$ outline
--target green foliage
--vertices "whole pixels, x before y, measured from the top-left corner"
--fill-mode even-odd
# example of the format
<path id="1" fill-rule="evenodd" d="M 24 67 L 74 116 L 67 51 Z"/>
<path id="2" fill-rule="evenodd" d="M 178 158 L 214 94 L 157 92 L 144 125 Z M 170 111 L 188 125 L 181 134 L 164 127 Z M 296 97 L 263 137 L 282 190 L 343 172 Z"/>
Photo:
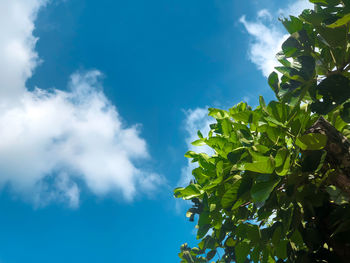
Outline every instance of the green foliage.
<path id="1" fill-rule="evenodd" d="M 207 137 L 198 132 L 199 139 L 192 143 L 197 146 L 207 145 L 215 151 L 211 157 L 203 153 L 187 152 L 185 156 L 199 165 L 193 171 L 194 180 L 185 188 L 175 188 L 174 193 L 175 197 L 193 201 L 193 207 L 185 214 L 193 221 L 198 218 L 197 231 L 198 247 L 191 248 L 184 244 L 179 255 L 181 262 L 207 262 L 216 256 L 218 262 L 342 262 L 342 258 L 337 254 L 338 244 L 350 243 L 350 218 L 349 197 L 332 183 L 332 178 L 337 175 L 326 158 L 327 136 L 319 133 L 309 133 L 308 130 L 321 115 L 344 135 L 350 135 L 350 73 L 350 44 L 349 39 L 350 1 L 330 0 L 311 0 L 315 5 L 315 10 L 306 10 L 298 17 L 292 16 L 281 21 L 291 36 L 282 44 L 282 51 L 276 55 L 282 66 L 275 68 L 281 75 L 274 72 L 267 79 L 277 99 L 266 104 L 263 98 L 259 99 L 260 105 L 254 109 L 242 101 L 227 111 L 210 108 L 209 113 L 215 120 Z"/>

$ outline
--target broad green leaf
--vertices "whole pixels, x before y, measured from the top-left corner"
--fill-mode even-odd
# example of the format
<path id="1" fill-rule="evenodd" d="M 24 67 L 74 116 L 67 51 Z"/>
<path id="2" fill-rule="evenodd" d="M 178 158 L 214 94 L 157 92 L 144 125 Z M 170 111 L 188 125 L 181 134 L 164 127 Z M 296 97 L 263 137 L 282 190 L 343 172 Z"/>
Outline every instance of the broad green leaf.
<path id="1" fill-rule="evenodd" d="M 277 142 L 279 139 L 283 134 L 281 130 L 281 128 L 280 128 L 269 126 L 266 127 L 266 132 L 268 137 L 273 143 L 277 143 Z"/>
<path id="2" fill-rule="evenodd" d="M 268 152 L 269 150 L 270 152 L 270 148 L 269 148 L 266 146 L 259 144 L 252 146 L 252 148 L 253 150 L 261 153 L 262 154 L 264 154 Z"/>
<path id="3" fill-rule="evenodd" d="M 335 22 L 329 25 L 326 26 L 332 28 L 333 28 L 337 27 L 342 26 L 350 22 L 350 14 L 346 14 Z"/>
<path id="4" fill-rule="evenodd" d="M 315 60 L 312 56 L 308 56 L 302 55 L 304 56 L 300 56 L 295 59 L 294 60 L 291 66 L 298 71 L 298 75 L 299 75 L 305 80 L 307 80 L 312 79 L 315 73 Z"/>
<path id="5" fill-rule="evenodd" d="M 202 191 L 200 190 L 200 186 L 196 184 L 190 184 L 185 188 L 179 187 L 181 188 L 177 188 L 174 190 L 174 194 L 177 198 L 181 197 L 185 199 L 190 199 L 194 197 L 197 197 L 202 194 Z"/>
<path id="6" fill-rule="evenodd" d="M 281 240 L 277 246 L 275 252 L 276 250 L 276 255 L 279 259 L 283 259 L 287 258 L 287 247 L 288 241 L 286 240 Z"/>
<path id="7" fill-rule="evenodd" d="M 244 241 L 240 242 L 235 246 L 235 251 L 237 263 L 244 263 L 249 253 L 250 249 L 250 247 L 248 243 Z"/>
<path id="8" fill-rule="evenodd" d="M 275 157 L 275 163 L 276 167 L 281 167 L 279 166 L 283 165 L 287 155 L 288 151 L 287 149 L 283 147 L 284 148 L 280 148 L 277 152 L 276 156 Z"/>
<path id="9" fill-rule="evenodd" d="M 300 51 L 302 48 L 301 44 L 292 36 L 291 35 L 282 45 L 282 50 L 285 55 L 287 58 L 290 57 L 295 56 L 300 53 Z"/>
<path id="10" fill-rule="evenodd" d="M 285 148 L 280 148 L 277 153 L 275 158 L 276 166 L 276 173 L 281 176 L 283 176 L 287 174 L 289 170 L 290 166 L 290 155 L 289 150 L 288 150 Z"/>
<path id="11" fill-rule="evenodd" d="M 191 144 L 195 146 L 201 146 L 206 145 L 205 141 L 202 140 L 204 139 L 199 139 L 197 140 L 192 142 Z"/>
<path id="12" fill-rule="evenodd" d="M 209 114 L 207 115 L 214 117 L 215 119 L 219 119 L 228 118 L 229 116 L 228 112 L 223 110 L 212 108 L 207 109 L 209 110 Z"/>
<path id="13" fill-rule="evenodd" d="M 294 68 L 290 67 L 283 66 L 275 67 L 275 69 L 281 73 L 286 76 L 290 79 L 299 81 L 303 82 L 304 80 L 304 79 L 301 75 L 299 71 Z"/>
<path id="14" fill-rule="evenodd" d="M 237 121 L 240 121 L 246 123 L 250 123 L 252 122 L 252 118 L 253 116 L 251 111 L 243 111 L 245 112 L 240 112 L 233 114 L 230 115 Z"/>
<path id="15" fill-rule="evenodd" d="M 263 202 L 268 199 L 268 198 L 273 190 L 280 181 L 280 179 L 278 178 L 272 178 L 268 181 L 264 182 L 256 182 L 253 186 L 251 190 L 251 195 L 255 203 L 256 202 Z"/>
<path id="16" fill-rule="evenodd" d="M 283 123 L 288 120 L 287 119 L 288 111 L 287 106 L 283 103 L 275 101 L 271 101 L 268 105 L 267 108 L 268 112 L 269 112 L 271 117 L 275 118 L 278 122 Z"/>
<path id="17" fill-rule="evenodd" d="M 221 204 L 223 207 L 224 208 L 228 208 L 232 206 L 234 202 L 237 198 L 237 193 L 241 183 L 242 183 L 242 180 L 239 179 L 226 191 L 221 200 Z"/>
<path id="18" fill-rule="evenodd" d="M 292 239 L 290 240 L 294 243 L 299 247 L 303 246 L 304 244 L 302 237 L 299 231 L 297 230 L 296 229 L 293 233 L 293 234 L 290 239 Z"/>
<path id="19" fill-rule="evenodd" d="M 196 152 L 192 151 L 188 151 L 184 156 L 187 158 L 194 158 L 198 156 L 198 154 Z"/>
<path id="20" fill-rule="evenodd" d="M 206 224 L 206 225 L 199 226 L 197 233 L 197 234 L 196 238 L 199 239 L 203 238 L 206 235 L 210 228 L 211 227 L 210 224 Z"/>
<path id="21" fill-rule="evenodd" d="M 317 26 L 321 25 L 321 24 L 327 17 L 327 15 L 321 13 L 317 13 L 312 10 L 306 9 L 308 10 L 304 10 L 300 16 L 301 19 L 313 25 L 313 26 Z M 319 2 L 321 2 L 320 0 Z"/>
<path id="22" fill-rule="evenodd" d="M 268 83 L 271 88 L 275 93 L 277 95 L 279 92 L 279 83 L 278 74 L 276 72 L 272 72 L 269 76 L 268 79 Z"/>
<path id="23" fill-rule="evenodd" d="M 286 19 L 282 20 L 282 22 L 284 26 L 290 34 L 292 34 L 296 32 L 301 30 L 303 28 L 303 24 L 301 20 L 298 18 L 294 16 L 290 16 L 290 19 Z"/>
<path id="24" fill-rule="evenodd" d="M 245 170 L 259 173 L 266 174 L 272 173 L 275 167 L 274 159 L 271 157 L 261 157 L 259 161 L 255 161 L 252 163 L 246 163 L 242 164 L 238 167 L 239 169 L 244 171 Z"/>
<path id="25" fill-rule="evenodd" d="M 342 26 L 331 28 L 323 26 L 317 26 L 316 29 L 319 33 L 332 48 L 339 47 L 345 47 L 347 40 L 347 30 L 346 26 Z"/>
<path id="26" fill-rule="evenodd" d="M 198 223 L 199 226 L 203 226 L 206 225 L 210 223 L 210 220 L 209 215 L 210 215 L 209 211 L 205 211 L 201 213 L 200 212 Z"/>
<path id="27" fill-rule="evenodd" d="M 274 232 L 272 236 L 272 240 L 271 240 L 273 245 L 276 247 L 277 247 L 280 242 L 281 238 L 282 229 L 281 226 L 278 226 L 274 231 Z"/>
<path id="28" fill-rule="evenodd" d="M 226 240 L 225 245 L 229 247 L 234 247 L 235 246 L 237 241 L 235 239 L 234 241 L 232 237 L 230 237 Z"/>
<path id="29" fill-rule="evenodd" d="M 317 133 L 310 133 L 301 136 L 297 138 L 296 143 L 302 150 L 318 150 L 322 149 L 326 146 L 327 142 L 327 136 L 323 134 Z"/>
<path id="30" fill-rule="evenodd" d="M 261 234 L 258 226 L 254 224 L 247 224 L 247 230 L 246 228 L 247 234 L 248 239 L 252 241 L 254 243 L 260 243 L 261 239 Z"/>

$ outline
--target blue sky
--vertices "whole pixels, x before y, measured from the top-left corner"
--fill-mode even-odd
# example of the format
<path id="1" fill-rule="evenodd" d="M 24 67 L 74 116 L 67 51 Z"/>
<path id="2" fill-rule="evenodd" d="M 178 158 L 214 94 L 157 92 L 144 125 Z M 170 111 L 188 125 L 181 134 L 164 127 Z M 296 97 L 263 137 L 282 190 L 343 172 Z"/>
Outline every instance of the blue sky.
<path id="1" fill-rule="evenodd" d="M 286 14 L 297 14 L 308 5 L 306 0 L 281 2 L 274 0 L 223 1 L 177 0 L 156 1 L 28 0 L 1 0 L 0 6 L 0 135 L 2 139 L 0 143 L 0 263 L 35 262 L 179 262 L 177 255 L 181 243 L 195 244 L 194 225 L 185 219 L 186 203 L 173 200 L 172 189 L 188 180 L 192 166 L 183 156 L 199 129 L 205 132 L 210 121 L 206 115 L 206 106 L 227 108 L 243 100 L 255 105 L 260 94 L 268 100 L 273 98 L 266 82 L 266 77 L 276 64 L 273 56 L 286 35 L 276 18 Z"/>

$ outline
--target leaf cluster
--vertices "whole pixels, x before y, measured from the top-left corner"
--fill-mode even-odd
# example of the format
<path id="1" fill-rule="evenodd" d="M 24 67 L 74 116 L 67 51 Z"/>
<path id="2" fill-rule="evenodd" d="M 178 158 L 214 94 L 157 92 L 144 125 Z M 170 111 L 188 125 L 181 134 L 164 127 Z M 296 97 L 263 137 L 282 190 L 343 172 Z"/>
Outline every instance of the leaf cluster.
<path id="1" fill-rule="evenodd" d="M 191 221 L 197 221 L 197 238 L 200 242 L 197 247 L 191 248 L 186 244 L 182 245 L 179 255 L 181 262 L 207 262 L 214 259 L 219 262 L 343 262 L 338 250 L 350 242 L 350 216 L 349 197 L 333 183 L 337 174 L 336 170 L 327 160 L 327 136 L 320 133 L 307 133 L 309 129 L 321 115 L 344 135 L 350 135 L 350 73 L 350 46 L 349 37 L 350 15 L 350 1 L 330 0 L 311 0 L 315 5 L 315 10 L 306 10 L 298 17 L 291 16 L 281 21 L 291 36 L 282 44 L 282 50 L 276 55 L 281 65 L 268 77 L 268 83 L 276 95 L 276 99 L 266 104 L 263 98 L 259 97 L 259 105 L 254 109 L 247 104 L 242 102 L 227 110 L 209 108 L 209 114 L 215 121 L 210 127 L 210 133 L 205 137 L 198 131 L 198 139 L 192 143 L 197 146 L 206 145 L 213 149 L 214 154 L 210 155 L 188 151 L 185 156 L 199 165 L 192 172 L 194 178 L 187 187 L 179 187 L 174 190 L 175 197 L 193 201 L 193 207 L 185 214 Z"/>

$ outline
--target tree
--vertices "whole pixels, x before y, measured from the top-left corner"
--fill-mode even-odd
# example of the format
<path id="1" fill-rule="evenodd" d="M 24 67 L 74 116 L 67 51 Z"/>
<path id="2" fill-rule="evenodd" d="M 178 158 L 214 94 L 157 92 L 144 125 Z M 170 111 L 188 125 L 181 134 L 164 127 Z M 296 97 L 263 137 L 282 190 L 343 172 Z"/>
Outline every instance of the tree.
<path id="1" fill-rule="evenodd" d="M 190 151 L 184 156 L 199 164 L 192 172 L 194 178 L 187 187 L 174 189 L 174 196 L 194 202 L 186 215 L 191 222 L 198 218 L 197 231 L 198 247 L 191 248 L 186 244 L 182 245 L 179 255 L 181 262 L 207 262 L 214 258 L 219 262 L 350 262 L 350 141 L 350 54 L 350 0 L 309 0 L 316 5 L 314 10 L 304 10 L 299 17 L 292 16 L 281 21 L 291 36 L 282 44 L 282 49 L 277 55 L 280 66 L 269 76 L 268 83 L 277 98 L 266 104 L 263 98 L 259 98 L 259 105 L 255 109 L 242 102 L 227 110 L 210 108 L 209 113 L 215 120 L 207 137 L 198 132 L 198 138 L 192 145 L 207 145 L 215 151 L 212 155 Z"/>

